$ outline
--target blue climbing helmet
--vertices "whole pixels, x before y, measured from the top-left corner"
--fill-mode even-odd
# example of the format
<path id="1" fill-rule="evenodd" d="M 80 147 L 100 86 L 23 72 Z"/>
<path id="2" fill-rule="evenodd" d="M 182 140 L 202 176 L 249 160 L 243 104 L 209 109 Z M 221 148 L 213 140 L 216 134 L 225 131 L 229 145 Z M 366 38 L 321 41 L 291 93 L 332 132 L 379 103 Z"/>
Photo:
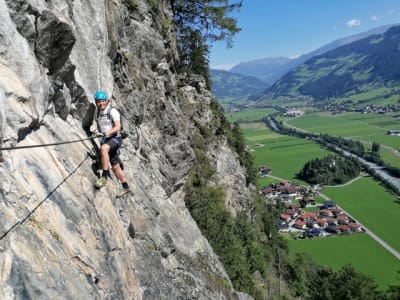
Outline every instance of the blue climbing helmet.
<path id="1" fill-rule="evenodd" d="M 94 94 L 95 101 L 106 100 L 108 99 L 107 94 L 103 91 L 96 91 L 95 96 Z"/>

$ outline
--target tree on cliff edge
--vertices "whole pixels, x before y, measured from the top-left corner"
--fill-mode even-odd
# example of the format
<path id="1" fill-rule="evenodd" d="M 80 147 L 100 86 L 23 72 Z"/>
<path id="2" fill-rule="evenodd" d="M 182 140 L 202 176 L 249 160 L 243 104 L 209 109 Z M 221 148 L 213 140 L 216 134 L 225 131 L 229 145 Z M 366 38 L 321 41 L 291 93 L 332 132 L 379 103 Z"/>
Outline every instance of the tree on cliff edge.
<path id="1" fill-rule="evenodd" d="M 236 2 L 229 4 L 230 0 L 171 0 L 171 5 L 173 10 L 179 51 L 181 60 L 180 71 L 185 72 L 203 75 L 210 89 L 209 67 L 208 62 L 209 48 L 214 41 L 226 41 L 228 47 L 232 47 L 233 43 L 233 36 L 241 30 L 237 26 L 237 20 L 228 15 L 235 10 L 239 10 L 243 1 Z"/>

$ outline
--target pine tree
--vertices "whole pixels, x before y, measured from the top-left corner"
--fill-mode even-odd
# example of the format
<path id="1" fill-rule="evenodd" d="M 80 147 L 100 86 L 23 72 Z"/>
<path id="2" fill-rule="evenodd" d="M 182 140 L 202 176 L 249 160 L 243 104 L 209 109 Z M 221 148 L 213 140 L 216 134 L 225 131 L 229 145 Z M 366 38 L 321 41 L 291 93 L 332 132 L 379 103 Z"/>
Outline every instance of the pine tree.
<path id="1" fill-rule="evenodd" d="M 176 27 L 177 41 L 181 60 L 180 65 L 180 71 L 185 72 L 203 75 L 210 89 L 208 57 L 211 44 L 216 41 L 226 41 L 228 47 L 232 46 L 233 36 L 241 30 L 237 26 L 235 19 L 229 16 L 234 10 L 238 10 L 242 5 L 242 1 L 229 4 L 229 0 L 171 0 L 171 4 L 174 15 L 174 22 Z"/>

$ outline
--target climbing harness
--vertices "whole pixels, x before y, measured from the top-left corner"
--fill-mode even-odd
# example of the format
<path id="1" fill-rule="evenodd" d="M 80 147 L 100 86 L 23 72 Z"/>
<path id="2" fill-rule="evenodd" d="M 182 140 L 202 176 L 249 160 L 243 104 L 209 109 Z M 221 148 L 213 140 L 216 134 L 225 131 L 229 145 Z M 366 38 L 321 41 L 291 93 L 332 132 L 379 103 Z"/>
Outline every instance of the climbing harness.
<path id="1" fill-rule="evenodd" d="M 124 139 L 127 138 L 129 134 L 128 133 L 124 128 L 124 123 L 123 119 L 125 118 L 126 120 L 126 118 L 118 109 L 118 112 L 120 116 L 120 122 L 121 128 L 119 132 L 119 134 L 123 140 Z M 111 123 L 113 123 L 113 120 L 111 116 L 111 110 L 116 108 L 111 106 L 111 102 L 110 105 L 110 107 L 105 115 L 107 116 L 107 120 Z M 96 107 L 97 112 L 96 115 L 96 122 L 99 118 L 100 114 L 100 109 L 99 111 Z"/>

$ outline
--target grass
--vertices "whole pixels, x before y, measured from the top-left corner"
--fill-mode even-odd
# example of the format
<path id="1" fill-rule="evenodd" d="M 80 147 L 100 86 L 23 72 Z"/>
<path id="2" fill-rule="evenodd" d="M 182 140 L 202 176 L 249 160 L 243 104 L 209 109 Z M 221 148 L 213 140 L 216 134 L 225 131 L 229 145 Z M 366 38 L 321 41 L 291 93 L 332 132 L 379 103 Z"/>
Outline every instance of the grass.
<path id="1" fill-rule="evenodd" d="M 398 156 L 387 150 L 382 148 L 381 147 L 379 152 L 382 159 L 388 164 L 395 167 L 400 168 L 400 160 Z"/>
<path id="2" fill-rule="evenodd" d="M 321 158 L 328 155 L 330 152 L 322 148 L 318 145 L 309 140 L 302 139 L 281 135 L 274 132 L 267 127 L 262 123 L 245 123 L 240 125 L 245 136 L 246 142 L 253 150 L 252 154 L 255 159 L 256 166 L 262 165 L 266 165 L 272 168 L 272 175 L 282 178 L 301 183 L 305 183 L 296 178 L 296 174 L 300 171 L 306 162 L 317 157 Z M 262 144 L 262 147 L 255 147 L 255 144 Z"/>
<path id="3" fill-rule="evenodd" d="M 311 132 L 320 133 L 326 133 L 331 135 L 340 136 L 371 143 L 374 142 L 396 149 L 400 149 L 400 137 L 397 136 L 387 135 L 387 130 L 392 129 L 400 129 L 400 121 L 391 115 L 350 113 L 336 114 L 334 115 L 327 112 L 320 112 L 307 114 L 298 118 L 286 120 L 288 124 Z M 398 157 L 381 148 L 380 153 L 384 161 L 390 165 L 400 167 L 400 161 Z"/>
<path id="4" fill-rule="evenodd" d="M 225 115 L 230 122 L 232 123 L 241 120 L 258 120 L 262 118 L 275 112 L 276 112 L 276 110 L 272 108 L 250 108 L 239 112 L 231 113 Z"/>
<path id="5" fill-rule="evenodd" d="M 324 189 L 323 193 L 328 196 L 369 229 L 376 234 L 400 253 L 400 239 L 398 239 L 400 214 L 400 203 L 395 195 L 388 192 L 385 188 L 369 177 L 364 177 L 347 186 L 338 188 L 332 187 Z"/>
<path id="6" fill-rule="evenodd" d="M 336 99 L 334 102 L 338 103 L 352 101 L 354 106 L 357 106 L 357 103 L 360 102 L 360 106 L 362 105 L 373 104 L 376 106 L 391 104 L 397 104 L 398 97 L 396 97 L 399 93 L 399 89 L 396 87 L 392 88 L 384 87 L 382 88 L 374 88 L 366 92 L 354 94 L 355 95 L 349 95 L 345 97 Z"/>
<path id="7" fill-rule="evenodd" d="M 385 289 L 389 285 L 397 284 L 397 273 L 400 269 L 400 261 L 382 247 L 366 234 L 353 234 L 351 235 L 313 239 L 297 240 L 290 240 L 289 245 L 290 249 L 295 252 L 302 252 L 310 254 L 315 261 L 319 264 L 328 266 L 336 270 L 349 263 L 358 271 L 369 275 L 374 278 L 381 289 Z"/>
<path id="8" fill-rule="evenodd" d="M 257 183 L 257 187 L 258 189 L 262 189 L 264 187 L 269 184 L 278 183 L 279 183 L 280 180 L 269 177 L 262 177 L 264 178 L 260 178 Z"/>

